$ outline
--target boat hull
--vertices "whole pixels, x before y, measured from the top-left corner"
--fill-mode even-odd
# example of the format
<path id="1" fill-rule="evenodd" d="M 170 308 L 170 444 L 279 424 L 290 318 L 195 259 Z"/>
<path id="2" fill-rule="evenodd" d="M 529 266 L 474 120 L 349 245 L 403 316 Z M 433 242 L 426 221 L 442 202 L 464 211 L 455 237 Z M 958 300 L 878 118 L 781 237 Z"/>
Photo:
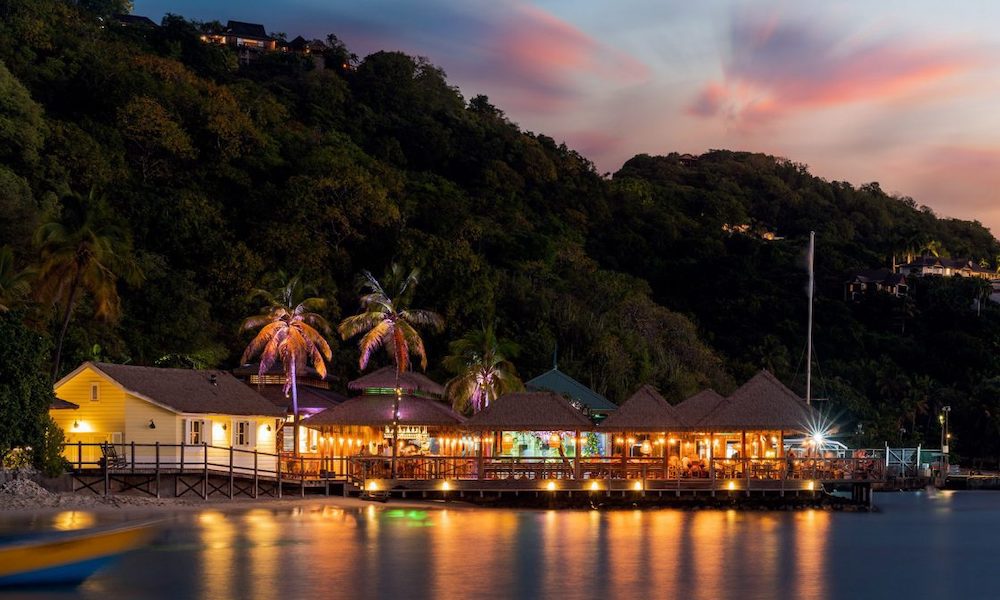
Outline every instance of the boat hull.
<path id="1" fill-rule="evenodd" d="M 155 534 L 154 527 L 148 523 L 108 529 L 72 531 L 26 538 L 0 546 L 0 587 L 21 586 L 62 586 L 79 584 L 120 555 L 149 543 Z"/>

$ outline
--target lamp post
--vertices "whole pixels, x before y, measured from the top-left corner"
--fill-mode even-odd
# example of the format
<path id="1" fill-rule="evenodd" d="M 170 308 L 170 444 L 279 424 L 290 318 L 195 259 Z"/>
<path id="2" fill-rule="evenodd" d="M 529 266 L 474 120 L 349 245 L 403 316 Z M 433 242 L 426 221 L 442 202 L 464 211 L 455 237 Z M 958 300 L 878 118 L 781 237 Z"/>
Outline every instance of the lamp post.
<path id="1" fill-rule="evenodd" d="M 943 475 L 946 479 L 948 473 L 950 436 L 948 432 L 949 424 L 949 419 L 951 408 L 949 404 L 941 408 L 943 409 L 938 418 L 942 426 L 941 431 L 942 438 L 941 449 L 942 453 Z"/>

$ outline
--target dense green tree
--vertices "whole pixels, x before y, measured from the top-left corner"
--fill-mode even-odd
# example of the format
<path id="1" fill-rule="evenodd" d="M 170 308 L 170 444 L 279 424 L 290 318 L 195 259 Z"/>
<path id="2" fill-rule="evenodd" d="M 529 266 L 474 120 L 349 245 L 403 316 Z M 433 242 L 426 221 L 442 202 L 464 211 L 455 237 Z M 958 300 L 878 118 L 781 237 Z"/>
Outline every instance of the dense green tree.
<path id="1" fill-rule="evenodd" d="M 54 398 L 51 382 L 46 375 L 49 356 L 49 343 L 46 337 L 26 327 L 23 322 L 23 313 L 8 311 L 0 314 L 0 336 L 4 341 L 4 350 L 0 355 L 0 465 L 15 448 L 40 448 L 44 446 L 47 411 Z"/>

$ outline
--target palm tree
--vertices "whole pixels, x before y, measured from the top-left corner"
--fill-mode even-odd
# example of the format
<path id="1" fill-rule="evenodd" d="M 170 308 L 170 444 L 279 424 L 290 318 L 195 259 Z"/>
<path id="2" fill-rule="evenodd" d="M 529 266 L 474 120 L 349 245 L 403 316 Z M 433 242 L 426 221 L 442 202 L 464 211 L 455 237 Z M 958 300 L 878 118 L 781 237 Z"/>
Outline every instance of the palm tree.
<path id="1" fill-rule="evenodd" d="M 399 384 L 401 374 L 410 368 L 410 352 L 420 358 L 420 367 L 426 371 L 427 359 L 423 341 L 416 329 L 417 325 L 429 326 L 437 330 L 443 328 L 443 319 L 432 311 L 410 308 L 413 292 L 418 282 L 419 270 L 414 269 L 404 276 L 402 268 L 398 265 L 393 264 L 383 286 L 369 271 L 363 271 L 360 288 L 362 292 L 360 313 L 346 318 L 339 324 L 338 330 L 343 340 L 364 333 L 359 343 L 360 354 L 359 369 L 365 369 L 372 355 L 380 348 L 385 348 L 393 359 L 395 366 L 395 398 L 393 406 L 392 469 L 391 477 L 395 479 L 399 412 L 402 393 Z"/>
<path id="2" fill-rule="evenodd" d="M 508 339 L 496 337 L 495 325 L 491 323 L 481 329 L 469 331 L 461 338 L 449 344 L 450 355 L 444 359 L 443 365 L 456 376 L 446 384 L 446 394 L 451 400 L 456 411 L 463 412 L 470 406 L 474 412 L 478 412 L 504 393 L 523 390 L 524 385 L 518 377 L 514 366 L 509 359 L 516 357 L 520 349 L 516 343 Z"/>
<path id="3" fill-rule="evenodd" d="M 53 368 L 53 380 L 59 372 L 64 339 L 77 302 L 82 292 L 89 293 L 94 304 L 95 317 L 107 321 L 114 321 L 120 313 L 120 300 L 117 288 L 119 277 L 132 285 L 141 282 L 143 276 L 132 255 L 132 244 L 127 230 L 114 218 L 105 200 L 92 191 L 86 198 L 73 194 L 62 198 L 62 216 L 40 226 L 35 235 L 35 241 L 41 253 L 35 292 L 41 300 L 62 307 L 63 312 Z"/>
<path id="4" fill-rule="evenodd" d="M 257 288 L 251 292 L 250 298 L 262 298 L 267 304 L 260 314 L 245 319 L 241 326 L 241 331 L 260 329 L 244 351 L 241 362 L 245 363 L 260 355 L 258 376 L 263 377 L 275 362 L 280 360 L 285 374 L 284 394 L 291 394 L 293 418 L 293 455 L 297 457 L 299 453 L 299 414 L 297 398 L 297 372 L 305 368 L 311 361 L 320 377 L 326 376 L 326 362 L 332 358 L 332 352 L 328 343 L 316 328 L 329 332 L 330 327 L 324 318 L 315 312 L 325 307 L 327 301 L 318 297 L 304 297 L 314 291 L 311 286 L 303 284 L 299 275 L 289 278 L 280 270 L 272 279 L 283 282 L 275 292 Z"/>
<path id="5" fill-rule="evenodd" d="M 28 269 L 18 271 L 15 266 L 13 250 L 10 246 L 2 246 L 0 250 L 0 313 L 6 312 L 25 299 L 30 291 L 29 280 L 32 274 Z"/>

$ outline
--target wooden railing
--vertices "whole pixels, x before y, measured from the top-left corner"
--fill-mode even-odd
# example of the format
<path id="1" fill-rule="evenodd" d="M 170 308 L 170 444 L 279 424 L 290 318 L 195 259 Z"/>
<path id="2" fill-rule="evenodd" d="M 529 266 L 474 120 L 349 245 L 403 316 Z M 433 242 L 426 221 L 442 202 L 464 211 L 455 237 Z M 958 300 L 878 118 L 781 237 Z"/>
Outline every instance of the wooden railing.
<path id="1" fill-rule="evenodd" d="M 99 470 L 128 474 L 171 472 L 251 478 L 268 478 L 277 482 L 346 481 L 359 485 L 371 479 L 389 479 L 395 463 L 396 480 L 542 480 L 565 479 L 605 480 L 635 479 L 697 482 L 703 480 L 710 481 L 713 489 L 718 481 L 770 481 L 803 480 L 827 482 L 876 482 L 885 480 L 885 461 L 869 458 L 783 458 L 713 459 L 696 467 L 671 464 L 662 458 L 608 456 L 576 458 L 441 456 L 390 457 L 372 456 L 333 457 L 291 456 L 241 448 L 204 445 L 123 443 L 112 445 L 118 461 L 106 462 L 104 444 L 78 442 L 64 445 L 64 454 L 75 471 Z"/>
<path id="2" fill-rule="evenodd" d="M 619 457 L 551 458 L 494 457 L 490 458 L 420 456 L 396 458 L 396 479 L 432 480 L 449 479 L 474 479 L 497 480 L 592 479 L 707 480 L 749 480 L 760 481 L 796 480 L 873 482 L 884 480 L 884 462 L 875 459 L 853 458 L 820 458 L 714 459 L 697 467 L 666 464 L 662 458 Z M 387 479 L 392 471 L 392 459 L 385 457 L 353 457 L 348 459 L 348 474 L 352 480 Z"/>

